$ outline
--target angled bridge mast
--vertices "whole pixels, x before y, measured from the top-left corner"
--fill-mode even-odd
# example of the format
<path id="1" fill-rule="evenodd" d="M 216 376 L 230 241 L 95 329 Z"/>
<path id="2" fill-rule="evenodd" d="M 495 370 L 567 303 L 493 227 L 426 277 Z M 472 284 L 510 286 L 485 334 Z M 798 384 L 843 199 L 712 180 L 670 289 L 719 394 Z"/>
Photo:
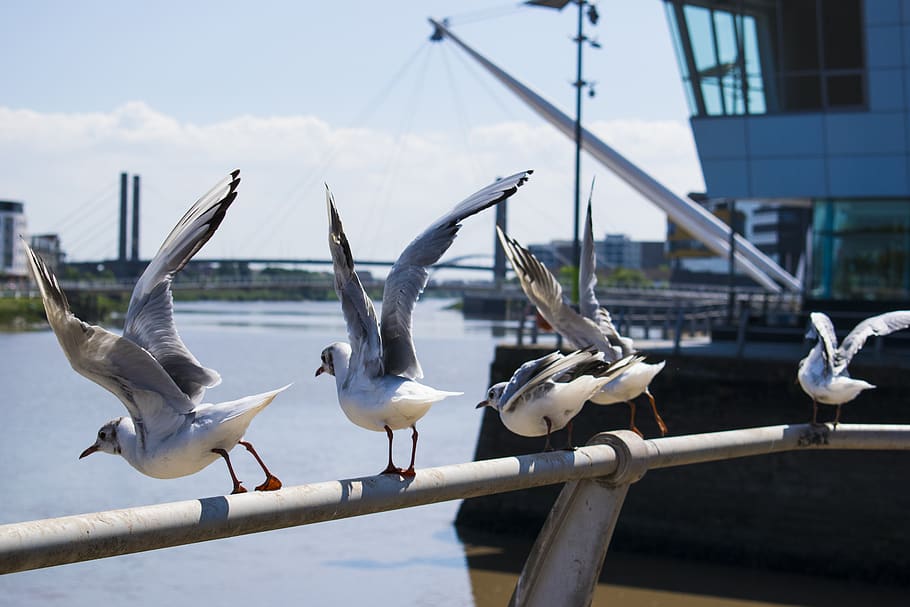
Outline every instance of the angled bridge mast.
<path id="1" fill-rule="evenodd" d="M 667 214 L 670 219 L 715 253 L 723 257 L 730 255 L 730 227 L 699 205 L 678 196 L 586 129 L 581 128 L 582 146 L 588 153 Z M 573 140 L 575 136 L 575 121 L 539 95 L 517 80 L 459 39 L 442 23 L 431 18 L 429 22 L 435 27 L 431 40 L 438 41 L 449 38 L 544 119 Z M 737 266 L 768 291 L 779 292 L 783 289 L 794 292 L 802 291 L 801 281 L 790 274 L 739 234 L 734 234 L 734 256 Z"/>

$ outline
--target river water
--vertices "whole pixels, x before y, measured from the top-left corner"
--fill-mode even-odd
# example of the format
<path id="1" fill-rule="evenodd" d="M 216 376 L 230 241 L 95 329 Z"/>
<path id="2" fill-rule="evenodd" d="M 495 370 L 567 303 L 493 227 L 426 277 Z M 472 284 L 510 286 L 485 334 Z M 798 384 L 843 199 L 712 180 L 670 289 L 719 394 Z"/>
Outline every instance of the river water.
<path id="1" fill-rule="evenodd" d="M 452 524 L 459 503 L 452 502 L 0 577 L 0 605 L 130 605 L 137 607 L 205 602 L 226 605 L 284 601 L 308 605 L 420 605 L 449 607 L 505 605 L 514 583 L 514 574 L 469 569 L 467 555 L 492 550 L 516 557 L 508 542 L 486 547 L 461 543 Z M 347 337 L 337 302 L 270 302 L 266 303 L 178 302 L 175 313 L 182 338 L 200 361 L 220 372 L 224 381 L 206 394 L 206 402 L 228 400 L 294 383 L 251 423 L 247 436 L 273 471 L 287 486 L 377 473 L 386 464 L 386 437 L 351 425 L 337 405 L 333 377 L 314 377 L 322 347 Z M 0 377 L 4 390 L 0 469 L 4 486 L 0 503 L 0 524 L 218 495 L 230 491 L 230 480 L 220 460 L 194 476 L 162 481 L 140 475 L 120 458 L 100 453 L 79 461 L 77 455 L 93 442 L 99 426 L 126 411 L 111 394 L 73 372 L 50 331 L 0 334 Z M 429 299 L 419 303 L 414 318 L 418 353 L 429 384 L 441 389 L 463 391 L 466 395 L 437 404 L 419 424 L 418 468 L 464 462 L 472 458 L 481 416 L 474 408 L 485 392 L 492 354 L 502 328 L 489 321 L 464 320 L 459 312 L 446 309 L 450 301 Z M 626 605 L 740 605 L 799 604 L 710 597 L 703 593 L 658 591 L 617 585 L 600 586 L 597 600 Z M 240 448 L 232 456 L 239 477 L 251 488 L 262 480 L 258 465 Z M 396 435 L 395 462 L 406 464 L 410 446 L 409 431 Z M 833 587 L 828 581 L 802 580 L 809 596 Z M 732 577 L 732 572 L 702 568 L 702 575 Z M 675 564 L 650 562 L 641 566 L 671 571 Z M 831 596 L 852 596 L 835 584 Z M 833 599 L 818 604 L 845 604 Z M 774 584 L 773 578 L 752 583 Z"/>

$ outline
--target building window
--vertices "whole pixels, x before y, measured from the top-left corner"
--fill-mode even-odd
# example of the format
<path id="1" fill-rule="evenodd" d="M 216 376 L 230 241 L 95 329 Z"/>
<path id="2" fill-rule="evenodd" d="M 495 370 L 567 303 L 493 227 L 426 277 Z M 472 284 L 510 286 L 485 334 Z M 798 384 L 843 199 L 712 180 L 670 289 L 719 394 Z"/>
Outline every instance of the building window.
<path id="1" fill-rule="evenodd" d="M 692 115 L 704 116 L 758 114 L 774 112 L 810 111 L 863 107 L 865 103 L 865 64 L 860 0 L 665 0 L 676 50 Z"/>
<path id="2" fill-rule="evenodd" d="M 884 300 L 903 300 L 910 296 L 910 267 L 907 262 L 910 254 L 910 200 L 819 200 L 814 204 L 811 296 L 820 299 Z"/>

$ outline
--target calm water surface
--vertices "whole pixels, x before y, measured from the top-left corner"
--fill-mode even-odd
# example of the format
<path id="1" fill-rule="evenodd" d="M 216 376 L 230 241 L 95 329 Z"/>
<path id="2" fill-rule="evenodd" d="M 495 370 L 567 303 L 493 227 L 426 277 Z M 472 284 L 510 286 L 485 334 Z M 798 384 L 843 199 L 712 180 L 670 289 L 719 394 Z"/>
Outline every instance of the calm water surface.
<path id="1" fill-rule="evenodd" d="M 514 574 L 468 569 L 466 553 L 503 549 L 461 544 L 452 525 L 458 503 L 453 502 L 0 577 L 0 605 L 181 605 L 200 602 L 234 605 L 283 600 L 309 605 L 444 606 L 505 605 L 514 583 Z M 294 382 L 252 423 L 247 437 L 287 486 L 377 473 L 385 465 L 386 436 L 358 428 L 347 421 L 337 404 L 333 378 L 314 376 L 323 346 L 347 337 L 337 302 L 222 303 L 177 303 L 177 322 L 184 340 L 202 363 L 221 372 L 223 383 L 207 393 L 206 402 L 229 400 Z M 4 482 L 0 523 L 4 523 L 220 495 L 231 489 L 224 465 L 219 461 L 191 477 L 162 481 L 140 475 L 120 458 L 101 454 L 77 460 L 103 423 L 126 412 L 113 396 L 71 370 L 51 331 L 0 335 L 1 376 L 4 392 L 0 471 Z M 490 321 L 465 321 L 459 313 L 444 309 L 449 302 L 429 299 L 418 304 L 414 319 L 418 353 L 430 385 L 466 393 L 435 406 L 419 424 L 418 468 L 463 462 L 471 460 L 481 417 L 473 407 L 484 394 L 496 338 Z M 628 587 L 600 587 L 597 601 L 609 597 L 624 605 L 767 605 Z M 232 461 L 248 488 L 262 481 L 260 469 L 243 450 L 235 450 Z M 406 462 L 410 448 L 409 432 L 396 433 L 396 462 Z"/>

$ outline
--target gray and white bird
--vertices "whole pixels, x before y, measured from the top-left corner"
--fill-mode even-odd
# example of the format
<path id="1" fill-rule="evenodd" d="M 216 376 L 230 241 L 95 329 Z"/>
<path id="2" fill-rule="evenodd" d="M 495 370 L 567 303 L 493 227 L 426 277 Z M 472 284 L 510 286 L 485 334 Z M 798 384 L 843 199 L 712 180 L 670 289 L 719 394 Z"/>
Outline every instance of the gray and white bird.
<path id="1" fill-rule="evenodd" d="M 550 434 L 563 428 L 568 428 L 567 448 L 572 449 L 572 421 L 589 399 L 609 382 L 628 369 L 630 365 L 639 364 L 641 357 L 629 356 L 612 363 L 605 362 L 603 354 L 594 347 L 572 351 L 565 355 L 555 352 L 525 363 L 516 370 L 508 382 L 499 382 L 489 388 L 485 400 L 478 404 L 476 408 L 491 407 L 497 410 L 504 425 L 513 433 L 529 437 L 546 436 L 545 450 L 551 450 Z"/>
<path id="2" fill-rule="evenodd" d="M 612 362 L 637 354 L 632 339 L 620 335 L 613 323 L 609 312 L 600 305 L 595 294 L 596 278 L 596 260 L 593 242 L 593 230 L 591 212 L 591 201 L 589 196 L 584 234 L 582 243 L 579 273 L 579 313 L 567 302 L 560 284 L 554 275 L 527 249 L 497 228 L 497 233 L 525 294 L 537 308 L 541 316 L 574 348 L 596 347 L 604 356 L 605 361 Z M 644 362 L 644 356 L 636 356 L 635 363 L 627 366 L 625 371 L 591 397 L 591 402 L 602 405 L 626 402 L 630 407 L 630 429 L 641 435 L 635 423 L 636 406 L 633 400 L 643 393 L 648 399 L 662 436 L 667 433 L 667 427 L 659 413 L 649 387 L 652 380 L 664 368 L 664 361 L 654 364 Z"/>
<path id="3" fill-rule="evenodd" d="M 882 336 L 910 327 L 910 311 L 902 310 L 886 313 L 866 319 L 857 324 L 839 346 L 832 321 L 825 313 L 816 312 L 810 313 L 810 325 L 806 335 L 807 339 L 818 339 L 816 343 L 805 358 L 799 361 L 797 379 L 802 389 L 813 401 L 812 425 L 817 423 L 817 403 L 837 406 L 833 427 L 839 423 L 842 405 L 854 399 L 864 390 L 876 388 L 865 380 L 850 378 L 847 366 L 869 337 L 874 335 Z"/>
<path id="4" fill-rule="evenodd" d="M 124 333 L 119 336 L 101 327 L 84 323 L 72 313 L 56 278 L 40 257 L 26 244 L 28 262 L 43 299 L 47 319 L 73 369 L 114 394 L 124 404 L 130 415 L 107 422 L 98 432 L 96 441 L 81 453 L 80 459 L 98 451 L 122 456 L 135 469 L 153 478 L 174 478 L 194 474 L 221 457 L 225 460 L 233 483 L 232 493 L 246 492 L 233 469 L 228 452 L 239 443 L 253 455 L 267 477 L 257 490 L 277 490 L 282 484 L 267 468 L 250 442 L 241 440 L 251 422 L 285 388 L 216 404 L 201 404 L 206 389 L 222 381 L 217 371 L 203 367 L 179 338 L 173 316 L 172 278 L 212 236 L 237 194 L 240 172 L 235 170 L 195 203 L 173 229 L 134 287 L 125 320 Z"/>
<path id="5" fill-rule="evenodd" d="M 331 193 L 325 190 L 329 221 L 329 245 L 334 265 L 335 287 L 347 326 L 349 343 L 335 342 L 321 352 L 321 365 L 316 371 L 317 376 L 324 372 L 334 376 L 340 407 L 351 422 L 366 429 L 386 433 L 389 445 L 388 465 L 381 473 L 413 477 L 418 435 L 415 423 L 425 415 L 433 403 L 463 393 L 438 390 L 417 381 L 423 377 L 412 336 L 412 316 L 415 305 L 428 280 L 428 267 L 435 263 L 452 244 L 461 226 L 461 221 L 512 196 L 527 180 L 532 171 L 525 171 L 499 180 L 471 195 L 425 230 L 405 248 L 388 274 L 384 287 L 380 321 L 355 271 L 353 256 Z M 412 448 L 409 468 L 404 469 L 394 466 L 392 459 L 393 430 L 408 428 L 412 430 Z"/>

